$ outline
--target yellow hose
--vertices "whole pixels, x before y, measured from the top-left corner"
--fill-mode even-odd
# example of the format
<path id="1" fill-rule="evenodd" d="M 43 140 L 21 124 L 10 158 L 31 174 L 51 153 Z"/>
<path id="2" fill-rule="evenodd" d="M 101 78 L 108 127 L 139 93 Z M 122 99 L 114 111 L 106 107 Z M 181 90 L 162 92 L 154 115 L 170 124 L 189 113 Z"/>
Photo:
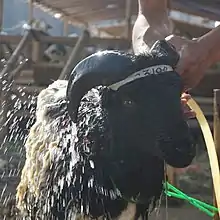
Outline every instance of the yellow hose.
<path id="1" fill-rule="evenodd" d="M 219 167 L 218 158 L 216 151 L 214 140 L 208 123 L 201 109 L 197 103 L 196 102 L 196 101 L 191 98 L 187 103 L 190 108 L 196 113 L 196 117 L 199 124 L 201 128 L 206 145 L 207 150 L 209 158 L 213 183 L 215 195 L 216 197 L 217 207 L 219 211 L 219 217 L 220 215 L 220 171 Z"/>

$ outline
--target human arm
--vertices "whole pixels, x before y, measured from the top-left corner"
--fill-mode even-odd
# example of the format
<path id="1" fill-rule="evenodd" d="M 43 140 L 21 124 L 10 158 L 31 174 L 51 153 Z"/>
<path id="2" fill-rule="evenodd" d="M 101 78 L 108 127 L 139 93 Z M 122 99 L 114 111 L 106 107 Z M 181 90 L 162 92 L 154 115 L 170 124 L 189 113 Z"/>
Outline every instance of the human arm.
<path id="1" fill-rule="evenodd" d="M 207 50 L 207 56 L 209 65 L 213 65 L 215 63 L 220 61 L 220 26 L 218 26 L 206 34 L 197 39 L 199 45 Z"/>
<path id="2" fill-rule="evenodd" d="M 173 25 L 171 20 L 169 19 L 168 14 L 167 6 L 168 4 L 167 0 L 138 0 L 138 14 L 137 19 L 134 25 L 132 37 L 132 41 L 133 49 L 135 54 L 138 54 L 145 51 L 149 51 L 149 50 L 155 42 L 155 41 L 164 39 L 171 34 L 172 34 L 173 29 Z"/>
<path id="3" fill-rule="evenodd" d="M 196 86 L 204 76 L 207 69 L 220 60 L 220 46 L 219 42 L 220 38 L 220 27 L 217 27 L 206 34 L 194 40 L 189 40 L 176 36 L 170 36 L 166 38 L 167 41 L 174 45 L 179 52 L 181 56 L 177 66 L 176 71 L 181 75 L 185 85 L 185 89 L 188 90 Z"/>
<path id="4" fill-rule="evenodd" d="M 189 40 L 182 37 L 171 35 L 173 31 L 173 26 L 172 21 L 168 18 L 167 4 L 168 4 L 167 0 L 138 0 L 138 4 L 139 10 L 137 19 L 134 25 L 133 31 L 132 42 L 134 53 L 137 54 L 148 51 L 157 40 L 166 39 L 175 46 L 180 53 L 181 57 L 177 66 L 176 71 L 181 75 L 185 85 L 185 89 L 188 90 L 196 86 L 204 76 L 207 69 L 215 63 L 220 61 L 220 27 L 217 27 L 201 37 L 194 40 Z"/>

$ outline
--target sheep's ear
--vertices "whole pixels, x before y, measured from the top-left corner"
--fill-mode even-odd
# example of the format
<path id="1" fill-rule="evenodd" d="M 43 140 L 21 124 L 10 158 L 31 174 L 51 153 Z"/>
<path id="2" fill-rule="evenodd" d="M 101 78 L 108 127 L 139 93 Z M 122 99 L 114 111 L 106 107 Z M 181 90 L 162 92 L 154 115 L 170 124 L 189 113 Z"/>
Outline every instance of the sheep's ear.
<path id="1" fill-rule="evenodd" d="M 166 58 L 170 65 L 174 67 L 176 66 L 179 60 L 180 56 L 178 52 L 176 51 L 175 47 L 166 41 L 164 40 L 159 40 L 161 41 L 156 41 L 155 43 L 150 50 L 150 52 L 153 56 L 154 55 L 159 58 Z"/>

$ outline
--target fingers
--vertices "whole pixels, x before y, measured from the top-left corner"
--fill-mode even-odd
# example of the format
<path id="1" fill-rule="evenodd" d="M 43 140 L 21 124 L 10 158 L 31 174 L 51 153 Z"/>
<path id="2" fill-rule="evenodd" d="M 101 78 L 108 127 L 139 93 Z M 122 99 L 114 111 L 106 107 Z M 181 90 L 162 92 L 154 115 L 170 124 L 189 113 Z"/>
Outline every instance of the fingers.
<path id="1" fill-rule="evenodd" d="M 188 101 L 189 100 L 191 99 L 191 95 L 186 93 L 183 93 L 181 97 L 181 101 L 184 105 L 185 102 L 185 105 Z"/>
<path id="2" fill-rule="evenodd" d="M 188 99 L 189 100 L 191 99 L 191 95 L 186 93 L 183 93 L 181 97 L 181 102 L 183 110 L 184 116 L 187 118 L 194 118 L 196 115 L 196 113 L 187 106 Z"/>
<path id="3" fill-rule="evenodd" d="M 170 35 L 168 36 L 164 39 L 175 47 L 177 51 L 181 51 L 183 47 L 187 44 L 191 42 L 191 41 L 187 39 L 184 37 L 179 36 L 175 35 Z"/>
<path id="4" fill-rule="evenodd" d="M 184 116 L 189 119 L 191 119 L 196 117 L 196 113 L 192 110 L 186 110 L 188 111 L 184 111 Z"/>

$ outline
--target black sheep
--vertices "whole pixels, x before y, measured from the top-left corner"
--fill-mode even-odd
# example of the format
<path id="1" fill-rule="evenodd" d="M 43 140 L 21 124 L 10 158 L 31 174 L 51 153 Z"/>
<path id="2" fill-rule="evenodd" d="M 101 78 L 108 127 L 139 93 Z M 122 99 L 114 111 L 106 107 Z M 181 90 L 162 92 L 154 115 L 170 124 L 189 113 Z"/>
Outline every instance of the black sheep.
<path id="1" fill-rule="evenodd" d="M 183 114 L 180 100 L 182 89 L 181 77 L 173 70 L 179 58 L 175 50 L 164 41 L 157 41 L 150 53 L 136 56 L 122 53 L 117 51 L 105 51 L 93 54 L 79 63 L 74 69 L 68 82 L 57 81 L 41 93 L 38 98 L 37 121 L 33 127 L 26 145 L 27 151 L 27 159 L 23 172 L 17 195 L 20 210 L 32 219 L 62 220 L 92 219 L 143 220 L 147 219 L 150 207 L 154 208 L 163 190 L 163 183 L 165 179 L 164 170 L 165 163 L 175 167 L 184 167 L 189 165 L 195 155 L 188 126 Z M 37 140 L 41 142 L 33 149 L 32 144 Z M 55 149 L 49 145 L 53 142 L 57 143 Z"/>

